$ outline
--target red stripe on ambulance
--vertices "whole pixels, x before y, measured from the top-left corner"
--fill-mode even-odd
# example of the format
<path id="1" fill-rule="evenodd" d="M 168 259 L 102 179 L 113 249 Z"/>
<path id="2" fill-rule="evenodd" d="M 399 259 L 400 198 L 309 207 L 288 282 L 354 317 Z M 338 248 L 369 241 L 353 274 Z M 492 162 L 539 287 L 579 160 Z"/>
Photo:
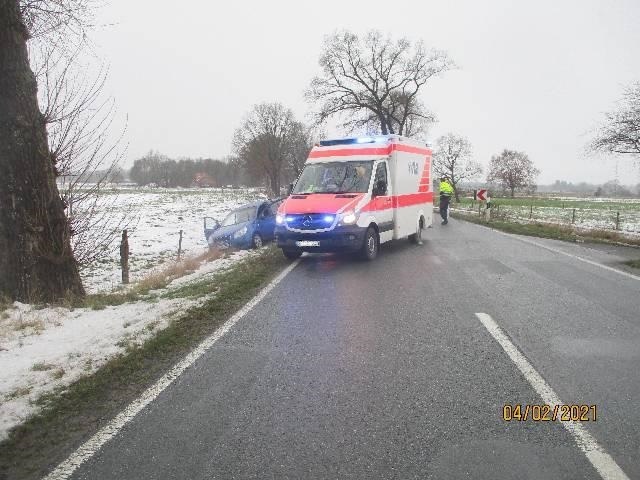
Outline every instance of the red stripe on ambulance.
<path id="1" fill-rule="evenodd" d="M 426 192 L 424 193 L 420 193 L 391 196 L 391 205 L 388 204 L 383 207 L 376 207 L 375 203 L 375 199 L 366 204 L 361 210 L 361 212 L 386 210 L 392 208 L 407 207 L 433 201 L 433 192 Z M 380 198 L 389 198 L 387 197 L 377 197 Z"/>
<path id="2" fill-rule="evenodd" d="M 428 155 L 428 159 L 430 162 L 430 150 L 408 145 L 393 143 L 387 146 L 383 147 L 349 148 L 332 149 L 324 148 L 318 149 L 314 148 L 309 154 L 309 158 L 321 158 L 332 157 L 355 156 L 378 155 L 390 155 L 393 150 L 424 155 Z"/>
<path id="3" fill-rule="evenodd" d="M 320 158 L 331 157 L 369 155 L 389 155 L 391 152 L 391 145 L 386 147 L 365 148 L 328 149 L 324 148 L 320 150 L 313 149 L 309 154 L 309 158 Z"/>

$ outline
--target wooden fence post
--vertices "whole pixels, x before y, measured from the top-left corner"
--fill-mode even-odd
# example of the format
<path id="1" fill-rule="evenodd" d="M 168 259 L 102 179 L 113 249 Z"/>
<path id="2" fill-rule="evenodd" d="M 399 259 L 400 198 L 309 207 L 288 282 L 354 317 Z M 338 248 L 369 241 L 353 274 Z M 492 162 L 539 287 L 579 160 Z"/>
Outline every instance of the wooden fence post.
<path id="1" fill-rule="evenodd" d="M 620 214 L 618 211 L 616 214 L 616 225 L 615 230 L 619 230 L 620 222 Z"/>
<path id="2" fill-rule="evenodd" d="M 122 233 L 122 237 L 120 247 L 120 261 L 122 273 L 122 284 L 129 284 L 129 252 L 128 234 L 126 228 Z"/>
<path id="3" fill-rule="evenodd" d="M 178 256 L 178 262 L 181 258 L 181 255 L 182 251 L 181 246 L 182 248 L 183 231 L 182 228 L 179 233 L 179 237 Z"/>
<path id="4" fill-rule="evenodd" d="M 575 212 L 576 212 L 575 208 L 573 208 L 572 215 L 572 222 L 570 223 L 575 224 Z"/>
<path id="5" fill-rule="evenodd" d="M 529 219 L 533 218 L 532 217 L 533 205 L 532 203 L 530 206 L 530 212 Z"/>

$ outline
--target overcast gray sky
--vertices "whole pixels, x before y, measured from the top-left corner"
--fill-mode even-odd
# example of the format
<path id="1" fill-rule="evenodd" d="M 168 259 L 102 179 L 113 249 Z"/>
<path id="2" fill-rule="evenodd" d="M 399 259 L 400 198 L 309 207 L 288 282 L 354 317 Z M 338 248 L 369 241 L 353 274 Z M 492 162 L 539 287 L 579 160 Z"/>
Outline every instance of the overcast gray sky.
<path id="1" fill-rule="evenodd" d="M 302 94 L 313 75 L 319 73 L 318 60 L 324 35 L 342 27 L 361 33 L 373 28 L 399 36 L 424 40 L 427 45 L 447 51 L 460 68 L 442 75 L 424 89 L 423 99 L 440 120 L 429 133 L 432 138 L 449 131 L 466 135 L 473 143 L 475 159 L 486 166 L 491 156 L 506 148 L 526 151 L 542 172 L 538 183 L 550 183 L 556 180 L 602 182 L 615 178 L 615 159 L 585 156 L 584 148 L 594 128 L 620 97 L 624 86 L 640 79 L 640 0 L 538 0 L 534 2 L 498 0 L 474 1 L 348 1 L 325 0 L 321 2 L 241 1 L 220 2 L 197 0 L 187 2 L 106 0 L 96 19 L 102 26 L 91 34 L 99 53 L 111 67 L 106 91 L 115 97 L 120 115 L 128 114 L 128 165 L 152 148 L 172 157 L 220 157 L 230 154 L 233 131 L 256 102 L 279 101 L 292 108 L 301 119 L 310 109 Z M 618 175 L 622 183 L 640 183 L 640 169 L 629 160 L 619 160 Z"/>

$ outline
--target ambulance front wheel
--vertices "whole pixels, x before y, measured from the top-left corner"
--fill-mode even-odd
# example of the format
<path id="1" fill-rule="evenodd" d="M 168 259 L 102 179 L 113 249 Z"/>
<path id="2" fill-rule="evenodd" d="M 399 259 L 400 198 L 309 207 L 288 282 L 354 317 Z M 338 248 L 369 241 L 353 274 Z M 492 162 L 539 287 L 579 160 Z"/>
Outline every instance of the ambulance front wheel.
<path id="1" fill-rule="evenodd" d="M 282 249 L 283 254 L 287 259 L 291 260 L 295 260 L 299 258 L 302 254 L 302 251 L 297 249 Z"/>
<path id="2" fill-rule="evenodd" d="M 378 235 L 376 231 L 373 227 L 369 227 L 365 234 L 364 242 L 362 248 L 360 252 L 360 256 L 365 260 L 373 260 L 377 257 L 379 246 L 379 242 Z"/>

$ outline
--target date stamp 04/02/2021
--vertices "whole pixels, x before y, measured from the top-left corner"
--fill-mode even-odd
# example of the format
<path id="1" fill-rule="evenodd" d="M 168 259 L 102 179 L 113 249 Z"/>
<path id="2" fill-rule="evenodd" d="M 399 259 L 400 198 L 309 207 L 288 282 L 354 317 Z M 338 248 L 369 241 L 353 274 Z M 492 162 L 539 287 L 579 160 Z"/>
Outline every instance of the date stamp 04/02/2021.
<path id="1" fill-rule="evenodd" d="M 589 421 L 593 422 L 597 420 L 597 409 L 596 405 L 583 405 L 575 404 L 559 405 L 537 404 L 504 404 L 502 411 L 502 417 L 504 421 L 534 421 L 538 422 L 545 421 L 554 421 L 558 420 L 563 421 L 584 422 Z"/>

